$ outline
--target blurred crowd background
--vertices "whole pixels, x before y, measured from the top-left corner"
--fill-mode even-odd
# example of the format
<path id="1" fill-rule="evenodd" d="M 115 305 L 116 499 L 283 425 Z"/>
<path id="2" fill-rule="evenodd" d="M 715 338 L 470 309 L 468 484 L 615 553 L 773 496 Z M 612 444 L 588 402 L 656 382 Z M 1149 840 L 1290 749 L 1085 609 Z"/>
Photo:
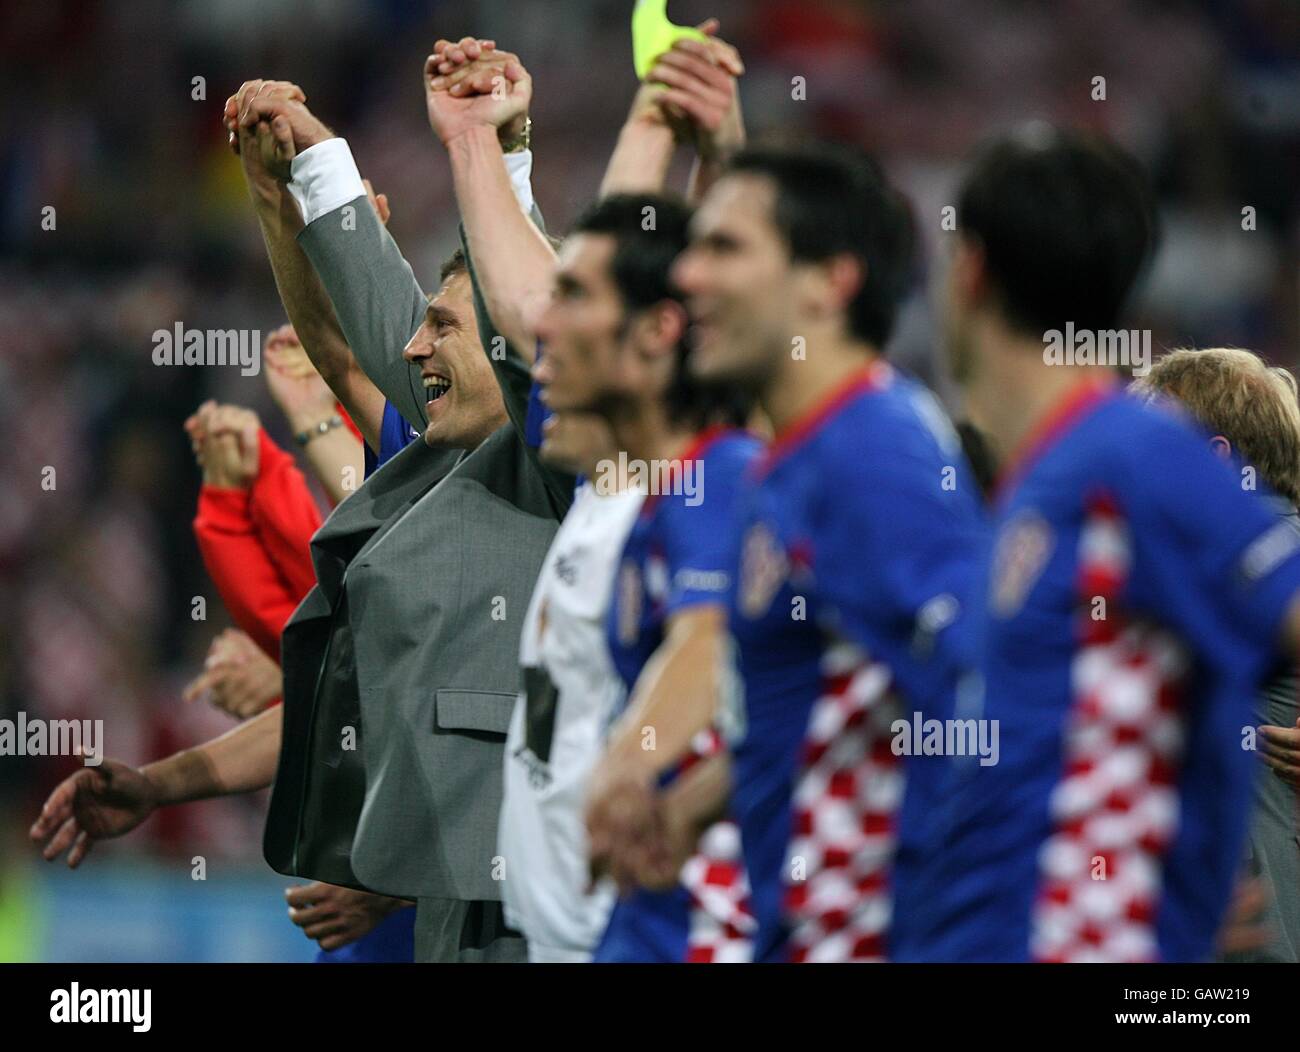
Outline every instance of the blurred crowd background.
<path id="1" fill-rule="evenodd" d="M 349 140 L 363 172 L 392 202 L 391 230 L 427 286 L 456 234 L 448 171 L 424 116 L 421 65 L 436 38 L 477 34 L 519 54 L 534 76 L 534 189 L 553 232 L 561 232 L 592 196 L 634 90 L 626 0 L 42 0 L 0 3 L 0 571 L 0 717 L 104 719 L 107 756 L 139 763 L 226 730 L 228 717 L 179 697 L 225 618 L 189 531 L 200 481 L 180 424 L 206 396 L 254 407 L 280 442 L 288 441 L 260 379 L 229 369 L 154 366 L 152 331 L 175 326 L 271 330 L 284 320 L 239 170 L 218 120 L 225 100 L 243 80 L 266 75 L 300 83 L 314 111 Z M 1240 344 L 1294 368 L 1300 331 L 1300 3 L 1274 0 L 672 0 L 669 15 L 683 24 L 715 15 L 749 67 L 740 89 L 752 138 L 840 137 L 873 149 L 912 200 L 926 255 L 891 354 L 953 399 L 935 354 L 928 288 L 944 252 L 940 217 L 972 148 L 987 136 L 1036 118 L 1105 131 L 1143 160 L 1158 191 L 1164 239 L 1134 318 L 1162 346 Z M 263 798 L 220 801 L 163 812 L 126 839 L 100 848 L 70 876 L 43 865 L 25 837 L 39 803 L 75 760 L 0 757 L 0 959 L 304 959 L 312 948 L 290 924 L 260 852 Z M 207 620 L 191 619 L 193 596 L 208 598 Z M 207 881 L 189 880 L 196 855 L 207 860 Z M 792 99 L 793 78 L 805 78 L 806 99 Z M 45 466 L 56 471 L 53 491 L 40 486 Z M 45 207 L 54 207 L 55 230 L 41 229 Z M 1105 101 L 1094 100 L 1094 77 L 1105 77 Z M 1254 208 L 1255 230 L 1242 230 L 1245 207 Z"/>

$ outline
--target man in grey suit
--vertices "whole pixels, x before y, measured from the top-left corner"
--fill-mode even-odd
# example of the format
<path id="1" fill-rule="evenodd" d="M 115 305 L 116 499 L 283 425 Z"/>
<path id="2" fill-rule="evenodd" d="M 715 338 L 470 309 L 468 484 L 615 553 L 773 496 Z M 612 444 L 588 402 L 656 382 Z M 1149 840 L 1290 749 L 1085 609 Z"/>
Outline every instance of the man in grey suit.
<path id="1" fill-rule="evenodd" d="M 504 926 L 499 903 L 503 862 L 496 853 L 504 737 L 519 686 L 518 647 L 522 619 L 540 564 L 573 489 L 571 480 L 543 469 L 506 416 L 518 416 L 528 371 L 493 330 L 465 272 L 453 273 L 431 301 L 370 207 L 349 151 L 289 90 L 252 81 L 237 96 L 240 128 L 259 131 L 260 159 L 273 175 L 286 180 L 299 216 L 263 226 L 283 300 L 295 327 L 321 325 L 330 304 L 361 368 L 425 441 L 409 445 L 340 505 L 312 541 L 318 583 L 291 620 L 283 637 L 285 703 L 283 745 L 266 835 L 266 857 L 280 871 L 417 900 L 416 955 L 420 961 L 524 960 L 523 940 Z"/>

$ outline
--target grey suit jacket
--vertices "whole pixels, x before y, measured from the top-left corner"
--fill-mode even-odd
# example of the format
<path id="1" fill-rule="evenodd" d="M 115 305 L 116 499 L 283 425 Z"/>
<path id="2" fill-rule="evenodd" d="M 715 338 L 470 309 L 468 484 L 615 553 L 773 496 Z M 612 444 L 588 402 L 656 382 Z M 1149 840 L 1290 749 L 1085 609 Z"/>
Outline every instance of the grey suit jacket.
<path id="1" fill-rule="evenodd" d="M 519 684 L 518 639 L 535 578 L 571 492 L 563 479 L 546 475 L 514 426 L 506 425 L 466 456 L 413 443 L 339 506 L 312 541 L 318 583 L 287 625 L 283 641 L 285 730 L 265 842 L 267 860 L 282 872 L 403 896 L 476 900 L 500 898 L 493 870 L 501 795 L 502 746 Z M 423 399 L 417 371 L 401 358 L 402 349 L 423 318 L 426 301 L 416 279 L 363 197 L 356 200 L 346 224 L 339 210 L 319 217 L 299 239 L 328 291 L 346 336 L 362 368 L 412 425 L 423 429 Z"/>

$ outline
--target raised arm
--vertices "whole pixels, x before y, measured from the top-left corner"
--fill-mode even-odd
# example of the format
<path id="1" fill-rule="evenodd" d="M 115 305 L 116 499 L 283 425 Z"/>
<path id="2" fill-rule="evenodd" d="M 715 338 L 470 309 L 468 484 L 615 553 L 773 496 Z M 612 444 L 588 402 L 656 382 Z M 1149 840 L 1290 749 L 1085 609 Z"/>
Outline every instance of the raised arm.
<path id="1" fill-rule="evenodd" d="M 442 56 L 436 50 L 425 65 L 426 105 L 431 126 L 448 151 L 465 240 L 474 262 L 477 283 L 496 329 L 528 364 L 535 356 L 535 324 L 549 298 L 555 266 L 555 254 L 545 236 L 518 205 L 511 185 L 499 132 L 527 112 L 531 98 L 532 80 L 518 60 L 508 52 L 497 52 L 492 61 L 475 64 L 458 82 L 439 72 Z"/>
<path id="2" fill-rule="evenodd" d="M 263 357 L 264 376 L 273 399 L 283 414 L 313 473 L 324 488 L 331 504 L 336 506 L 359 486 L 364 473 L 364 458 L 362 444 L 340 414 L 336 397 L 315 368 L 291 325 L 284 325 L 267 336 Z M 379 449 L 379 435 L 377 431 L 366 440 L 376 454 Z M 361 379 L 372 388 L 369 379 Z"/>
<path id="3" fill-rule="evenodd" d="M 418 369 L 403 358 L 403 349 L 424 318 L 427 299 L 413 272 L 367 200 L 366 190 L 346 142 L 338 137 L 284 87 L 254 88 L 254 81 L 238 94 L 236 126 L 241 137 L 241 155 L 251 151 L 243 136 L 254 134 L 267 173 L 283 183 L 301 221 L 296 240 L 322 285 L 358 366 L 414 429 L 425 430 L 424 399 Z M 309 351 L 308 338 L 290 309 L 290 318 Z"/>
<path id="4" fill-rule="evenodd" d="M 359 428 L 365 440 L 376 450 L 384 406 L 384 396 L 359 366 L 336 317 L 328 295 L 296 240 L 304 224 L 296 202 L 273 171 L 281 162 L 277 154 L 277 141 L 268 123 L 238 124 L 239 105 L 255 92 L 282 93 L 286 98 L 306 101 L 300 89 L 283 82 L 250 81 L 226 102 L 225 119 L 233 147 L 240 156 L 247 184 L 281 298 L 287 314 L 316 369 Z"/>
<path id="5" fill-rule="evenodd" d="M 661 86 L 647 83 L 642 85 L 635 96 L 631 110 L 621 129 L 600 187 L 600 197 L 622 194 L 657 193 L 663 189 L 677 146 L 676 134 L 660 101 L 664 91 Z"/>
<path id="6" fill-rule="evenodd" d="M 664 103 L 670 110 L 677 108 L 689 125 L 688 135 L 697 153 L 688 188 L 688 200 L 697 204 L 721 174 L 732 156 L 745 147 L 746 135 L 738 89 L 738 80 L 745 70 L 737 49 L 716 37 L 706 43 L 687 39 L 681 40 L 660 59 L 651 73 L 652 82 L 666 85 Z"/>
<path id="7" fill-rule="evenodd" d="M 745 144 L 745 134 L 736 83 L 744 68 L 737 50 L 723 41 L 714 39 L 704 42 L 683 39 L 656 61 L 643 85 L 638 90 L 611 157 L 601 188 L 601 197 L 617 193 L 659 193 L 664 187 L 675 149 L 680 142 L 692 145 L 696 153 L 688 194 L 690 200 L 698 201 L 722 170 L 729 158 Z M 714 20 L 699 28 L 711 34 L 718 28 Z"/>
<path id="8" fill-rule="evenodd" d="M 463 250 L 473 289 L 475 312 L 481 341 L 500 386 L 507 414 L 546 486 L 555 513 L 562 518 L 571 504 L 576 480 L 572 474 L 548 462 L 529 438 L 528 415 L 534 384 L 530 371 L 534 357 L 532 341 L 517 334 L 513 341 L 501 332 L 487 302 L 485 288 L 465 223 L 460 230 Z M 456 98 L 476 89 L 491 94 L 504 79 L 506 66 L 517 63 L 513 55 L 488 48 L 486 43 L 467 38 L 456 45 L 441 40 L 426 63 L 426 72 L 434 74 L 429 87 Z M 496 134 L 504 152 L 503 161 L 519 210 L 529 216 L 531 225 L 544 232 L 543 220 L 525 177 L 532 171 L 526 111 L 522 110 L 509 120 L 505 110 L 496 118 L 503 121 Z"/>

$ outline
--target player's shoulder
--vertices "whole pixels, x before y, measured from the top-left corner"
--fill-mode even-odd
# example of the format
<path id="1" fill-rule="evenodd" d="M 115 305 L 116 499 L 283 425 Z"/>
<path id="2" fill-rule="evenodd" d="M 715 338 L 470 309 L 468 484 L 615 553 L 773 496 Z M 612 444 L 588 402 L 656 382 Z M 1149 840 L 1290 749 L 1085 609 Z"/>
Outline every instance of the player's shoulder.
<path id="1" fill-rule="evenodd" d="M 1230 466 L 1211 451 L 1206 433 L 1180 406 L 1164 400 L 1148 401 L 1121 389 L 1109 395 L 1058 441 L 1040 464 L 1030 470 L 1029 491 L 1037 501 L 1064 501 L 1069 504 L 1101 489 L 1132 514 L 1183 504 L 1191 493 L 1207 497 L 1211 492 L 1229 500 L 1235 484 Z"/>
<path id="2" fill-rule="evenodd" d="M 1114 433 L 1118 427 L 1121 435 L 1147 436 L 1154 440 L 1181 442 L 1193 436 L 1197 428 L 1194 420 L 1177 401 L 1162 397 L 1147 399 L 1126 388 L 1118 388 L 1101 403 L 1093 419 L 1103 433 Z"/>
<path id="3" fill-rule="evenodd" d="M 698 454 L 697 474 L 701 483 L 707 478 L 707 485 L 718 492 L 729 502 L 733 496 L 751 476 L 764 448 L 763 441 L 748 431 L 728 428 L 711 435 L 702 445 Z M 677 503 L 692 507 L 692 502 L 678 495 Z"/>
<path id="4" fill-rule="evenodd" d="M 885 383 L 852 399 L 826 430 L 819 445 L 819 456 L 828 466 L 859 470 L 867 465 L 876 468 L 940 460 L 950 462 L 961 455 L 960 439 L 945 410 L 931 391 L 918 381 L 896 370 L 891 370 Z"/>
<path id="5" fill-rule="evenodd" d="M 711 469 L 715 467 L 738 475 L 743 474 L 763 450 L 763 443 L 757 436 L 750 432 L 740 429 L 727 428 L 718 432 L 710 438 L 699 456 Z"/>
<path id="6" fill-rule="evenodd" d="M 689 509 L 700 505 L 706 489 L 713 499 L 717 515 L 730 507 L 734 496 L 751 476 L 751 472 L 764 448 L 761 440 L 750 432 L 729 428 L 711 436 L 701 450 L 697 482 L 699 491 L 677 495 L 677 503 Z"/>
<path id="7" fill-rule="evenodd" d="M 1103 402 L 1070 439 L 1068 445 L 1074 457 L 1106 463 L 1145 475 L 1153 469 L 1159 469 L 1173 461 L 1212 464 L 1217 460 L 1208 447 L 1203 429 L 1178 403 L 1165 399 L 1146 400 L 1121 389 Z"/>
<path id="8" fill-rule="evenodd" d="M 698 435 L 691 450 L 683 454 L 667 473 L 651 472 L 649 493 L 641 508 L 639 520 L 654 520 L 657 528 L 672 531 L 723 513 L 731 501 L 762 449 L 762 441 L 751 433 L 739 429 L 717 428 Z"/>

